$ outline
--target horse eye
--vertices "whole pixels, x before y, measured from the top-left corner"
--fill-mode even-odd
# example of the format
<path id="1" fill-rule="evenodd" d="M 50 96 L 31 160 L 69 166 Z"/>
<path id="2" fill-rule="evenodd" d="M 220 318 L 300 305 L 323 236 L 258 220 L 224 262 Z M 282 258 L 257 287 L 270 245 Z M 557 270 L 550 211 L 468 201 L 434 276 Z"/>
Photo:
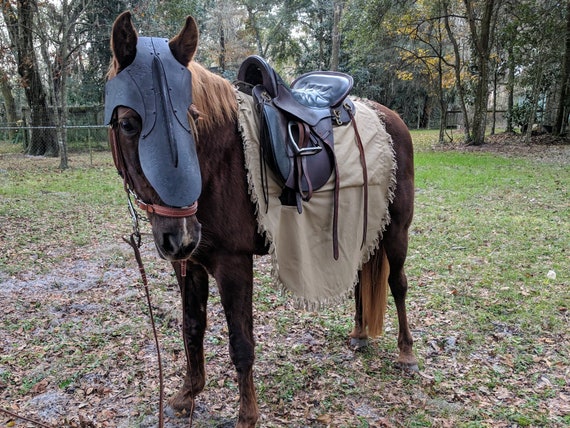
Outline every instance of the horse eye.
<path id="1" fill-rule="evenodd" d="M 133 124 L 132 120 L 128 119 L 121 119 L 119 122 L 120 127 L 123 132 L 127 135 L 131 136 L 137 133 L 138 131 L 138 127 L 134 124 Z"/>

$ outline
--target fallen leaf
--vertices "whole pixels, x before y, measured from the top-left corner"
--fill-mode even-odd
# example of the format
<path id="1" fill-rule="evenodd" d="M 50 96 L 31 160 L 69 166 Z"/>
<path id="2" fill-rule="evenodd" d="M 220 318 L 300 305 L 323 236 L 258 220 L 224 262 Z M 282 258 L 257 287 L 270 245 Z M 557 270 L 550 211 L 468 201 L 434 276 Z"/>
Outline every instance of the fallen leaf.
<path id="1" fill-rule="evenodd" d="M 317 421 L 324 424 L 328 424 L 327 425 L 331 423 L 333 419 L 331 415 L 329 414 L 324 414 L 317 417 Z"/>
<path id="2" fill-rule="evenodd" d="M 40 394 L 46 391 L 48 383 L 50 382 L 46 379 L 44 379 L 34 385 L 31 389 L 31 392 L 35 394 Z"/>

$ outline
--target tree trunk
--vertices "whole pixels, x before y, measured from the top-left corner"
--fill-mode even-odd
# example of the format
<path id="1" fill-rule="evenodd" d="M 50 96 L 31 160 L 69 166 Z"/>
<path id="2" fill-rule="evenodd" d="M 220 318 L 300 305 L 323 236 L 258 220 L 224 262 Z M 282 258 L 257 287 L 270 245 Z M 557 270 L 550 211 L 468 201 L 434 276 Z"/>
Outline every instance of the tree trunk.
<path id="1" fill-rule="evenodd" d="M 508 51 L 508 67 L 507 90 L 508 94 L 507 107 L 507 121 L 506 132 L 514 132 L 513 123 L 513 117 L 512 117 L 514 105 L 514 93 L 515 71 L 515 66 L 514 54 L 512 44 Z"/>
<path id="2" fill-rule="evenodd" d="M 31 114 L 31 140 L 27 150 L 28 154 L 35 155 L 58 156 L 58 147 L 52 112 L 49 109 L 45 91 L 41 81 L 34 48 L 33 27 L 33 14 L 36 9 L 35 0 L 17 0 L 17 10 L 13 9 L 8 2 L 2 2 L 2 10 L 9 32 L 12 43 L 15 47 L 19 73 Z"/>
<path id="3" fill-rule="evenodd" d="M 492 117 L 491 130 L 490 135 L 494 135 L 496 131 L 496 122 L 497 100 L 497 94 L 498 80 L 498 76 L 497 65 L 495 64 L 493 76 L 493 84 L 492 107 Z"/>
<path id="4" fill-rule="evenodd" d="M 226 68 L 226 44 L 224 26 L 222 21 L 220 24 L 219 32 L 220 52 L 219 57 L 219 61 L 220 73 L 224 72 Z"/>
<path id="5" fill-rule="evenodd" d="M 486 117 L 487 113 L 488 91 L 487 85 L 488 77 L 488 71 L 487 66 L 483 61 L 479 61 L 479 74 L 476 79 L 474 109 L 472 127 L 473 132 L 471 141 L 468 142 L 474 145 L 480 145 L 484 144 L 485 133 L 486 129 Z"/>
<path id="6" fill-rule="evenodd" d="M 68 115 L 67 96 L 67 79 L 69 62 L 68 53 L 68 47 L 70 35 L 70 31 L 68 16 L 68 5 L 67 0 L 62 0 L 62 40 L 59 58 L 59 76 L 54 76 L 54 78 L 59 77 L 59 93 L 55 92 L 59 97 L 58 108 L 58 123 L 57 130 L 59 146 L 60 162 L 60 169 L 64 170 L 68 168 L 67 146 L 67 119 Z M 56 87 L 54 80 L 54 91 Z"/>
<path id="7" fill-rule="evenodd" d="M 4 101 L 6 113 L 6 117 L 7 125 L 11 127 L 16 127 L 17 117 L 15 101 L 12 93 L 12 89 L 10 85 L 8 80 L 8 76 L 1 72 L 0 73 L 0 85 L 1 91 Z M 10 130 L 8 134 L 11 141 L 14 138 L 17 130 Z"/>
<path id="8" fill-rule="evenodd" d="M 441 116 L 439 134 L 438 140 L 439 144 L 444 144 L 445 140 L 445 133 L 447 126 L 447 112 L 448 106 L 444 95 L 443 80 L 443 75 L 442 56 L 441 51 L 438 56 L 438 89 L 437 87 L 439 104 L 440 104 Z"/>
<path id="9" fill-rule="evenodd" d="M 340 31 L 340 23 L 344 2 L 343 0 L 333 0 L 333 17 L 332 38 L 331 55 L 330 66 L 330 70 L 337 71 L 339 66 L 340 50 L 340 42 L 341 38 Z"/>
<path id="10" fill-rule="evenodd" d="M 464 0 L 471 37 L 475 50 L 475 60 L 478 71 L 475 81 L 475 91 L 474 112 L 472 125 L 473 129 L 473 134 L 470 143 L 474 145 L 483 145 L 485 137 L 488 96 L 489 68 L 489 61 L 493 38 L 494 28 L 493 21 L 496 17 L 495 6 L 500 4 L 500 0 L 485 0 L 483 11 L 479 27 L 477 25 L 477 18 L 475 15 L 473 0 Z"/>
<path id="11" fill-rule="evenodd" d="M 265 57 L 265 53 L 263 48 L 260 30 L 257 23 L 256 15 L 252 7 L 248 4 L 246 7 L 248 15 L 249 24 L 253 32 L 257 48 L 258 55 Z"/>
<path id="12" fill-rule="evenodd" d="M 565 51 L 565 52 L 562 64 L 562 72 L 561 85 L 557 116 L 553 132 L 557 135 L 562 134 L 568 123 L 568 108 L 570 105 L 570 0 L 567 2 L 566 17 Z"/>
<path id="13" fill-rule="evenodd" d="M 430 97 L 428 93 L 427 92 L 423 95 L 422 104 L 423 102 L 423 107 L 421 110 L 420 115 L 419 128 L 422 129 L 426 129 L 429 127 L 430 117 Z"/>
<path id="14" fill-rule="evenodd" d="M 448 2 L 444 2 L 444 14 L 446 31 L 453 47 L 455 62 L 454 70 L 455 80 L 455 85 L 459 96 L 459 100 L 463 118 L 463 127 L 464 137 L 466 141 L 471 141 L 471 126 L 465 99 L 465 89 L 464 89 L 461 75 L 462 67 L 462 62 L 459 45 L 451 29 L 449 22 Z"/>
<path id="15" fill-rule="evenodd" d="M 526 122 L 528 125 L 523 140 L 525 144 L 529 144 L 530 142 L 534 125 L 536 123 L 538 106 L 539 99 L 540 93 L 540 89 L 542 85 L 542 74 L 543 69 L 542 62 L 539 62 L 539 67 L 534 84 L 533 84 L 530 102 L 531 102 L 531 107 L 528 114 Z M 541 50 L 539 52 L 543 51 L 541 46 Z"/>

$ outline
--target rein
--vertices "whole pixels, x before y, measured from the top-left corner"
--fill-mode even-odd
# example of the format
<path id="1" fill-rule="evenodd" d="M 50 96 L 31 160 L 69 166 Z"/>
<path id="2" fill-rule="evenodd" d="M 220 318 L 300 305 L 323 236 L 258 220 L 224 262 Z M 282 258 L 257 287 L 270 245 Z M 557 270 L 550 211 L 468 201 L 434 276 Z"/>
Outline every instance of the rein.
<path id="1" fill-rule="evenodd" d="M 164 387 L 162 361 L 161 356 L 159 342 L 152 307 L 149 288 L 146 273 L 139 249 L 141 244 L 141 239 L 140 234 L 135 231 L 130 235 L 129 239 L 123 236 L 123 240 L 132 247 L 138 266 L 145 292 L 147 303 L 156 348 L 159 373 L 159 406 L 158 427 L 163 428 L 164 426 Z"/>
<path id="2" fill-rule="evenodd" d="M 191 216 L 196 214 L 198 206 L 198 202 L 196 201 L 187 207 L 178 208 L 146 203 L 142 201 L 134 191 L 133 185 L 124 162 L 122 151 L 118 142 L 116 124 L 109 129 L 109 138 L 113 158 L 118 171 L 123 178 L 124 188 L 127 194 L 128 207 L 132 221 L 133 231 L 129 237 L 123 237 L 123 239 L 133 250 L 138 267 L 144 289 L 157 355 L 159 375 L 159 405 L 158 428 L 164 428 L 164 391 L 163 368 L 158 336 L 154 319 L 148 282 L 146 273 L 140 252 L 141 242 L 141 234 L 139 226 L 139 220 L 143 219 L 135 209 L 134 204 L 147 213 L 155 214 L 166 217 L 177 218 L 181 218 Z M 186 276 L 186 260 L 179 261 L 181 278 Z M 189 363 L 189 352 L 185 343 L 186 358 Z M 190 417 L 190 427 L 192 426 L 193 418 L 193 408 Z"/>
<path id="3" fill-rule="evenodd" d="M 3 413 L 13 418 L 22 420 L 27 422 L 38 426 L 44 428 L 54 428 L 53 426 L 45 424 L 43 422 L 30 418 L 15 413 L 3 408 L 0 408 L 0 413 Z M 10 423 L 9 421 L 8 424 Z"/>

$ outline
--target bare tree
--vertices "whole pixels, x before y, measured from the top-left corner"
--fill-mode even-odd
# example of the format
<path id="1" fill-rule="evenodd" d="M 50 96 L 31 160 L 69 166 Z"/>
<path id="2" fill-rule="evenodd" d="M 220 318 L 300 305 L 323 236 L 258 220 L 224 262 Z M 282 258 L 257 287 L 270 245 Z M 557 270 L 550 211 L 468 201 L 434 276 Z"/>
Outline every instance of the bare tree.
<path id="1" fill-rule="evenodd" d="M 65 170 L 68 166 L 67 151 L 67 130 L 68 108 L 67 102 L 68 78 L 72 72 L 71 67 L 73 60 L 83 43 L 80 37 L 76 37 L 78 23 L 92 2 L 88 0 L 61 0 L 59 5 L 46 5 L 43 16 L 38 10 L 38 19 L 41 24 L 37 27 L 42 41 L 40 50 L 45 63 L 50 65 L 47 68 L 49 87 L 52 96 L 60 158 L 60 168 Z M 52 48 L 52 53 L 50 54 L 48 47 Z M 50 21 L 53 25 L 46 25 Z"/>
<path id="2" fill-rule="evenodd" d="M 453 69 L 455 77 L 455 85 L 459 99 L 459 102 L 463 118 L 463 129 L 466 141 L 471 140 L 471 133 L 470 120 L 467 108 L 466 99 L 466 93 L 462 75 L 465 62 L 461 54 L 461 49 L 458 40 L 458 34 L 452 30 L 451 19 L 457 20 L 457 17 L 453 17 L 451 14 L 449 1 L 442 1 L 443 17 L 447 34 L 453 48 L 453 56 L 454 58 Z"/>

